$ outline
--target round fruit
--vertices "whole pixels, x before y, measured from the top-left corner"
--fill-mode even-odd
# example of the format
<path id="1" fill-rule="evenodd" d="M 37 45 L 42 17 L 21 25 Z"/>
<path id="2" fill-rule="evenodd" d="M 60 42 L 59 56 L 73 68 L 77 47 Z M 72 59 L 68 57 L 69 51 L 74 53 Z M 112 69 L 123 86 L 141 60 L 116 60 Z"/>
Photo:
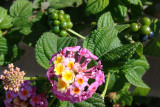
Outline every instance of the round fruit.
<path id="1" fill-rule="evenodd" d="M 130 27 L 130 30 L 133 32 L 137 32 L 139 29 L 139 27 L 137 23 L 132 23 Z"/>
<path id="2" fill-rule="evenodd" d="M 142 25 L 148 25 L 148 27 L 151 23 L 151 21 L 149 17 L 144 17 L 141 21 Z"/>
<path id="3" fill-rule="evenodd" d="M 64 21 L 64 16 L 63 15 L 59 15 L 59 18 L 58 16 L 59 21 Z"/>
<path id="4" fill-rule="evenodd" d="M 141 35 L 148 35 L 151 31 L 150 27 L 146 25 L 145 25 L 141 27 L 140 30 Z"/>
<path id="5" fill-rule="evenodd" d="M 59 26 L 54 26 L 52 29 L 53 32 L 55 33 L 59 33 L 60 31 L 60 30 Z"/>
<path id="6" fill-rule="evenodd" d="M 66 14 L 65 13 L 64 18 L 66 21 L 70 21 L 70 15 Z"/>
<path id="7" fill-rule="evenodd" d="M 58 14 L 55 12 L 54 11 L 51 15 L 52 19 L 55 19 L 53 20 L 58 19 Z"/>
<path id="8" fill-rule="evenodd" d="M 67 36 L 67 32 L 65 30 L 61 30 L 59 34 L 60 36 L 65 37 Z"/>
<path id="9" fill-rule="evenodd" d="M 155 32 L 151 31 L 148 36 L 149 39 L 152 39 L 154 37 L 154 33 Z"/>
<path id="10" fill-rule="evenodd" d="M 148 39 L 148 35 L 144 35 L 146 36 L 141 35 L 139 39 L 141 40 L 139 41 L 146 41 Z"/>
<path id="11" fill-rule="evenodd" d="M 60 21 L 58 20 L 54 20 L 53 24 L 55 25 L 59 25 L 60 23 Z"/>
<path id="12" fill-rule="evenodd" d="M 63 29 L 66 29 L 68 26 L 67 22 L 64 21 L 60 23 L 60 27 Z"/>
<path id="13" fill-rule="evenodd" d="M 58 14 L 60 15 L 64 15 L 66 13 L 62 10 L 59 10 Z"/>
<path id="14" fill-rule="evenodd" d="M 67 22 L 67 27 L 71 29 L 73 27 L 73 23 L 71 22 Z"/>

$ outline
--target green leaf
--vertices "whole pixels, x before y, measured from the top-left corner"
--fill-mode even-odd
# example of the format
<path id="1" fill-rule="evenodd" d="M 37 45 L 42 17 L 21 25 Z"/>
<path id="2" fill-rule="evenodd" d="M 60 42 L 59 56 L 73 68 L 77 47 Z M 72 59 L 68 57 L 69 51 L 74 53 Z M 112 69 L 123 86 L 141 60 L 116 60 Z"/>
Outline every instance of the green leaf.
<path id="1" fill-rule="evenodd" d="M 133 70 L 135 69 L 129 68 L 128 69 L 124 69 L 123 72 L 125 72 L 125 76 L 128 81 L 133 85 L 138 86 L 136 87 L 148 88 L 148 86 L 143 82 L 141 78 L 138 74 L 138 73 Z"/>
<path id="2" fill-rule="evenodd" d="M 0 65 L 4 65 L 5 58 L 4 54 L 0 54 Z"/>
<path id="3" fill-rule="evenodd" d="M 0 15 L 0 23 L 4 20 L 7 14 L 7 10 L 1 7 L 0 8 L 0 12 L 1 10 Z"/>
<path id="4" fill-rule="evenodd" d="M 139 3 L 142 7 L 142 3 L 141 0 L 126 0 L 131 4 L 138 5 Z"/>
<path id="5" fill-rule="evenodd" d="M 109 27 L 113 28 L 114 26 L 114 21 L 113 20 L 110 12 L 107 12 L 102 15 L 100 17 L 98 21 L 98 25 L 97 23 L 98 27 L 99 28 L 106 28 L 107 29 Z"/>
<path id="6" fill-rule="evenodd" d="M 6 29 L 11 27 L 12 25 L 12 16 L 11 18 L 8 14 L 7 16 L 7 10 L 1 7 L 0 8 L 0 12 L 1 10 L 0 15 L 0 28 L 2 29 Z"/>
<path id="7" fill-rule="evenodd" d="M 7 41 L 5 38 L 1 37 L 0 38 L 0 54 L 7 54 L 8 50 Z"/>
<path id="8" fill-rule="evenodd" d="M 88 15 L 91 14 L 96 14 L 100 12 L 105 9 L 108 5 L 109 4 L 109 0 L 88 0 L 86 7 L 86 12 Z"/>
<path id="9" fill-rule="evenodd" d="M 13 26 L 20 28 L 27 27 L 31 27 L 32 26 L 32 22 L 30 21 L 28 17 L 15 17 L 13 21 Z"/>
<path id="10" fill-rule="evenodd" d="M 119 47 L 120 45 L 121 47 L 121 43 L 118 37 L 117 36 L 118 31 L 115 29 L 108 27 L 107 29 L 105 28 L 99 28 L 96 30 L 92 32 L 91 33 L 88 38 L 86 38 L 83 44 L 83 47 L 88 49 L 95 55 L 99 57 L 115 48 Z"/>
<path id="11" fill-rule="evenodd" d="M 122 87 L 124 88 L 117 92 L 118 99 L 117 97 L 116 102 L 121 102 L 123 106 L 130 106 L 132 103 L 132 99 L 133 101 L 132 94 L 131 96 L 130 91 L 128 91 L 130 87 L 130 84 L 126 83 L 124 87 Z"/>
<path id="12" fill-rule="evenodd" d="M 125 17 L 127 17 L 127 7 L 123 2 L 123 0 L 111 0 L 110 3 L 110 4 L 107 9 L 107 10 L 111 12 L 114 20 L 118 22 L 124 22 L 125 21 Z"/>
<path id="13" fill-rule="evenodd" d="M 142 77 L 149 68 L 149 65 L 145 57 L 143 55 L 141 58 L 137 59 L 133 59 L 127 62 L 123 67 L 125 69 L 129 69 L 127 68 L 132 69 L 133 69 L 135 73 L 136 72 L 140 78 Z"/>
<path id="14" fill-rule="evenodd" d="M 48 33 L 44 33 L 38 41 L 36 45 L 35 51 L 36 57 L 37 62 L 46 69 L 48 69 L 50 67 L 49 62 L 50 59 L 52 55 L 59 52 L 60 50 L 61 49 L 62 49 L 69 46 L 75 46 L 77 42 L 78 41 L 74 38 L 68 37 L 58 37 L 53 33 L 52 33 L 46 32 Z"/>
<path id="15" fill-rule="evenodd" d="M 126 62 L 127 61 L 134 55 L 138 47 L 142 46 L 142 44 L 138 42 L 136 43 L 128 44 L 117 48 L 110 51 L 101 56 L 101 58 L 100 58 L 102 62 L 103 63 L 107 65 L 107 67 L 111 67 L 120 66 L 124 65 Z"/>
<path id="16" fill-rule="evenodd" d="M 56 9 L 64 8 L 67 7 L 71 7 L 76 6 L 76 7 L 80 6 L 83 2 L 82 0 L 48 0 L 46 1 L 50 3 L 50 7 L 52 7 Z"/>
<path id="17" fill-rule="evenodd" d="M 10 13 L 12 17 L 28 17 L 32 15 L 32 3 L 27 0 L 18 0 L 14 2 L 10 9 Z"/>
<path id="18" fill-rule="evenodd" d="M 119 32 L 119 33 L 126 29 L 130 27 L 130 24 L 125 24 L 121 25 L 115 25 L 115 27 Z"/>
<path id="19" fill-rule="evenodd" d="M 108 91 L 111 92 L 116 92 L 122 89 L 125 84 L 126 80 L 124 76 L 120 75 L 119 75 L 116 73 L 112 73 L 110 77 L 108 88 Z"/>
<path id="20" fill-rule="evenodd" d="M 136 87 L 134 91 L 132 93 L 133 96 L 145 96 L 149 93 L 150 89 L 148 86 L 148 88 Z"/>
<path id="21" fill-rule="evenodd" d="M 65 101 L 61 102 L 59 107 L 105 107 L 105 105 L 101 96 L 99 95 L 101 94 L 95 93 L 94 93 L 92 97 L 86 100 L 79 103 L 75 103 L 73 104 L 67 101 Z"/>

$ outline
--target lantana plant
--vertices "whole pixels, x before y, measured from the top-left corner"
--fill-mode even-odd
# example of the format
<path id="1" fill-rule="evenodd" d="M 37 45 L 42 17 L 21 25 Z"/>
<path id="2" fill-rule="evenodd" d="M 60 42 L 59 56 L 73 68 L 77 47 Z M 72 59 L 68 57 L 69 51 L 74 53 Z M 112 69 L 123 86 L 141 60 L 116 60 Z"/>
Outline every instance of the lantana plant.
<path id="1" fill-rule="evenodd" d="M 153 3 L 140 0 L 69 0 L 7 0 L 7 3 L 5 0 L 1 3 L 9 4 L 5 7 L 7 5 L 0 6 L 0 65 L 4 66 L 8 65 L 8 70 L 1 70 L 0 77 L 0 106 L 13 107 L 77 107 L 101 107 L 110 106 L 116 107 L 127 106 L 131 106 L 132 102 L 139 103 L 137 100 L 141 96 L 145 96 L 150 92 L 150 87 L 142 81 L 142 77 L 149 68 L 149 64 L 144 55 L 156 56 L 160 57 L 160 50 L 159 46 L 160 42 L 158 37 L 160 26 L 160 20 L 149 17 L 143 16 L 143 14 Z M 22 57 L 25 52 L 26 51 L 19 47 L 21 43 L 25 43 L 28 46 L 35 48 L 35 59 L 39 65 L 36 66 L 45 68 L 44 75 L 32 75 L 32 77 L 26 77 L 28 70 L 21 71 L 19 67 L 14 67 L 14 62 Z M 37 70 L 35 71 L 29 71 L 39 74 Z M 143 6 L 147 9 L 143 12 Z M 29 64 L 33 64 L 31 60 Z"/>

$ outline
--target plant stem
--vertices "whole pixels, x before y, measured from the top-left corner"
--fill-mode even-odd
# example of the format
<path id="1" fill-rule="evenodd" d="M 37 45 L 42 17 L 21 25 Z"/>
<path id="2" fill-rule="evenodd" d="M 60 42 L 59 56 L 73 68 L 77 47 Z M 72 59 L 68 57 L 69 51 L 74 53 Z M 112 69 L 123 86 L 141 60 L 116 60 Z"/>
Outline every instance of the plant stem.
<path id="1" fill-rule="evenodd" d="M 77 36 L 83 39 L 87 39 L 85 37 L 79 34 L 71 29 L 67 29 L 67 32 L 68 30 L 71 34 L 72 33 Z"/>
<path id="2" fill-rule="evenodd" d="M 46 80 L 48 78 L 46 77 L 25 77 L 22 79 L 27 80 Z"/>
<path id="3" fill-rule="evenodd" d="M 110 73 L 108 73 L 105 85 L 105 87 L 101 95 L 104 101 L 105 95 L 107 91 L 108 86 L 110 77 Z"/>

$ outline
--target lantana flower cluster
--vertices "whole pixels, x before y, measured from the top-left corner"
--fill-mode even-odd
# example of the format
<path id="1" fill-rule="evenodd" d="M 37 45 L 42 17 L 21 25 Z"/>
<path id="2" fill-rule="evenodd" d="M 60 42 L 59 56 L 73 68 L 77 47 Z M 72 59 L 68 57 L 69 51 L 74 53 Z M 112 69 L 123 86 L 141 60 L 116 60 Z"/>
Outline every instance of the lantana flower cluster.
<path id="1" fill-rule="evenodd" d="M 8 65 L 9 71 L 8 70 L 4 70 L 3 73 L 4 74 L 0 76 L 0 79 L 2 79 L 2 82 L 4 86 L 4 88 L 7 92 L 7 90 L 18 92 L 16 91 L 19 91 L 19 87 L 22 82 L 23 84 L 23 78 L 25 74 L 24 71 L 20 72 L 20 68 L 16 67 L 14 70 L 14 66 L 12 62 L 11 64 Z"/>
<path id="2" fill-rule="evenodd" d="M 11 90 L 7 91 L 6 91 L 5 95 L 6 97 L 4 101 L 6 107 L 26 107 L 30 106 L 35 107 L 47 107 L 48 105 L 47 99 L 45 98 L 44 94 L 38 94 L 37 96 L 36 91 L 36 86 L 31 86 L 30 83 L 32 82 L 28 81 L 24 81 L 23 85 L 22 83 L 21 85 L 18 92 L 10 91 Z"/>
<path id="3" fill-rule="evenodd" d="M 70 101 L 71 103 L 80 102 L 92 97 L 92 94 L 97 90 L 98 86 L 102 85 L 103 82 L 105 82 L 105 78 L 104 73 L 101 69 L 102 69 L 101 61 L 98 61 L 98 65 L 88 68 L 87 67 L 91 60 L 98 60 L 98 57 L 92 54 L 89 50 L 85 48 L 83 49 L 79 46 L 76 46 L 72 47 L 67 47 L 62 50 L 58 53 L 53 55 L 51 59 L 50 60 L 51 67 L 48 69 L 47 74 L 49 80 L 52 85 L 52 91 L 55 96 L 62 101 Z"/>
<path id="4" fill-rule="evenodd" d="M 10 70 L 9 71 L 5 70 L 4 69 L 3 75 L 0 76 L 0 79 L 2 79 L 2 82 L 4 86 L 5 91 L 5 98 L 4 102 L 6 107 L 26 107 L 30 106 L 35 107 L 47 107 L 48 105 L 47 99 L 45 97 L 44 93 L 40 94 L 37 94 L 36 91 L 37 90 L 36 86 L 32 86 L 30 85 L 31 83 L 32 82 L 23 80 L 23 76 L 25 75 L 24 71 L 20 72 L 20 68 L 16 67 L 14 70 L 14 66 L 13 64 L 9 64 L 8 66 Z"/>

